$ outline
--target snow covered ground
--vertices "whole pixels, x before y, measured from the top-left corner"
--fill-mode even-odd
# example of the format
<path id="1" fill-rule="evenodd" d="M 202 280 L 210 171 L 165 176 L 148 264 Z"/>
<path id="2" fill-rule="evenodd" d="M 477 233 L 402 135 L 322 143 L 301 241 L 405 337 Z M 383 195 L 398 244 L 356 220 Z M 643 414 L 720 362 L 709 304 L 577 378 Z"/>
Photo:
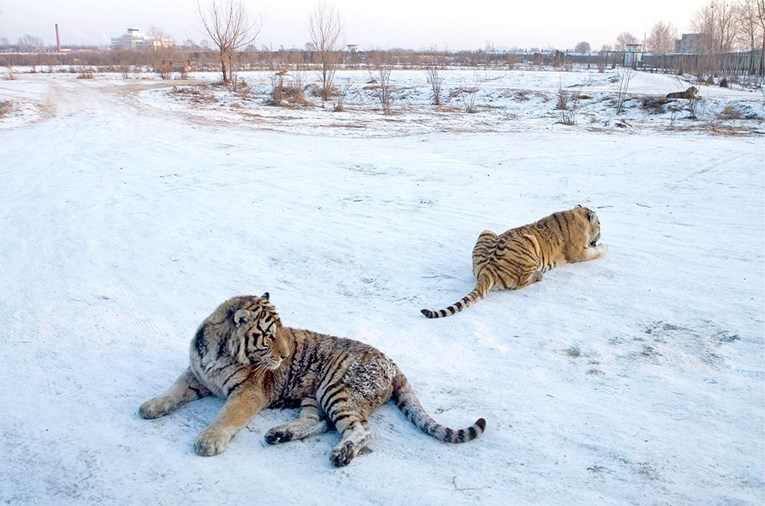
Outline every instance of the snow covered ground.
<path id="1" fill-rule="evenodd" d="M 610 105 L 592 106 L 574 126 L 558 125 L 554 103 L 561 76 L 519 71 L 478 100 L 479 112 L 428 111 L 425 77 L 410 93 L 417 103 L 395 99 L 391 118 L 371 109 L 372 98 L 346 99 L 346 112 L 262 105 L 268 78 L 262 74 L 240 75 L 250 84 L 249 96 L 235 97 L 206 86 L 213 100 L 197 106 L 169 87 L 193 85 L 101 75 L 80 80 L 73 74 L 18 74 L 16 80 L 0 82 L 0 100 L 13 102 L 12 112 L 0 120 L 0 226 L 1 333 L 0 500 L 12 504 L 407 504 L 762 504 L 765 499 L 765 360 L 765 194 L 762 97 L 746 91 L 701 87 L 707 105 L 697 121 L 653 114 L 633 104 L 621 129 Z M 372 451 L 341 470 L 331 467 L 327 457 L 338 436 L 335 432 L 271 448 L 261 438 L 268 428 L 296 416 L 294 409 L 259 413 L 219 457 L 195 456 L 192 442 L 224 403 L 209 397 L 158 421 L 139 419 L 137 406 L 166 388 L 188 363 L 188 344 L 198 323 L 228 296 L 269 292 L 285 324 L 367 341 L 393 358 L 408 376 L 425 407 L 442 423 L 463 427 L 485 416 L 488 430 L 477 442 L 447 446 L 419 432 L 390 404 L 372 416 Z M 542 282 L 516 292 L 495 292 L 455 317 L 427 321 L 418 310 L 447 306 L 472 289 L 470 252 L 480 230 L 516 227 L 577 203 L 597 209 L 609 253 L 603 259 L 550 271 Z M 686 88 L 676 77 L 638 74 L 631 85 L 636 95 L 661 95 Z M 588 82 L 586 94 L 613 93 L 612 74 L 566 74 L 567 86 Z M 715 111 L 731 104 L 747 108 L 754 117 L 720 125 Z M 508 99 L 503 107 L 489 108 L 489 98 L 509 89 L 550 99 Z M 473 80 L 468 70 L 449 79 Z M 210 84 L 216 75 L 193 76 Z"/>

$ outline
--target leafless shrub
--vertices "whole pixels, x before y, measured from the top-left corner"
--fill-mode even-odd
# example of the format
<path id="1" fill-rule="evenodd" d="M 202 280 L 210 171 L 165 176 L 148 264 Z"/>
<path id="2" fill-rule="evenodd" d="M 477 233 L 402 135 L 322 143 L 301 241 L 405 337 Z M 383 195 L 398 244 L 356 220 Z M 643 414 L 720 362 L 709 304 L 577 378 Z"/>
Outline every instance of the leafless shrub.
<path id="1" fill-rule="evenodd" d="M 3 101 L 0 101 L 0 118 L 2 118 L 8 115 L 12 110 L 12 102 L 7 100 Z"/>
<path id="2" fill-rule="evenodd" d="M 477 75 L 474 78 L 474 86 L 459 87 L 453 90 L 452 91 L 449 96 L 450 99 L 458 98 L 463 104 L 463 111 L 467 113 L 476 113 L 477 109 L 475 104 L 478 92 L 479 92 L 484 81 L 485 80 Z"/>
<path id="3" fill-rule="evenodd" d="M 443 67 L 443 57 L 439 55 L 432 55 L 428 57 L 425 65 L 425 69 L 427 78 L 427 82 L 431 85 L 433 105 L 437 106 L 441 106 L 441 89 L 443 78 L 440 73 L 440 71 Z"/>
<path id="4" fill-rule="evenodd" d="M 627 68 L 623 68 L 618 71 L 618 81 L 617 79 L 618 86 L 617 91 L 616 114 L 622 114 L 624 111 L 624 104 L 631 79 L 634 77 L 635 73 L 632 69 Z"/>
<path id="5" fill-rule="evenodd" d="M 371 59 L 371 67 L 369 71 L 371 80 L 376 81 L 376 85 L 372 88 L 380 102 L 382 110 L 384 115 L 390 115 L 392 112 L 391 107 L 392 99 L 391 95 L 392 89 L 390 82 L 390 77 L 393 65 L 391 63 L 387 52 L 375 52 Z"/>
<path id="6" fill-rule="evenodd" d="M 119 72 L 120 73 L 123 79 L 128 79 L 131 71 L 131 66 L 127 64 L 121 64 L 117 66 L 118 73 Z"/>
<path id="7" fill-rule="evenodd" d="M 506 57 L 506 63 L 508 66 L 508 70 L 512 70 L 523 61 L 519 55 L 510 53 Z"/>
<path id="8" fill-rule="evenodd" d="M 192 69 L 191 63 L 188 59 L 184 62 L 181 62 L 178 68 L 178 78 L 184 80 L 188 79 L 188 74 Z"/>
<path id="9" fill-rule="evenodd" d="M 697 112 L 699 101 L 699 97 L 695 96 L 687 100 L 688 107 L 689 113 L 689 119 L 697 119 Z"/>
<path id="10" fill-rule="evenodd" d="M 203 105 L 212 103 L 216 101 L 214 96 L 212 95 L 207 87 L 193 86 L 195 87 L 180 86 L 173 86 L 170 91 L 169 94 L 184 100 L 187 100 L 190 105 Z"/>
<path id="11" fill-rule="evenodd" d="M 345 100 L 349 93 L 352 85 L 352 80 L 348 79 L 344 85 L 339 88 L 338 92 L 335 96 L 333 107 L 335 112 L 343 112 L 345 109 Z"/>
<path id="12" fill-rule="evenodd" d="M 475 105 L 476 96 L 480 88 L 476 87 L 458 87 L 450 92 L 449 96 L 450 100 L 455 98 L 460 100 L 463 104 L 462 111 L 469 113 L 473 113 L 477 112 Z"/>
<path id="13" fill-rule="evenodd" d="M 292 75 L 287 74 L 287 71 L 283 69 L 274 73 L 271 77 L 272 88 L 270 104 L 275 105 L 305 105 L 307 102 L 305 95 L 303 86 L 304 82 L 304 76 L 302 72 L 296 72 Z"/>
<path id="14" fill-rule="evenodd" d="M 93 79 L 94 77 L 94 73 L 93 69 L 85 67 L 82 67 L 78 72 L 77 80 L 78 79 Z"/>
<path id="15" fill-rule="evenodd" d="M 302 104 L 307 104 L 308 102 L 305 97 L 304 87 L 306 78 L 304 73 L 300 71 L 294 71 L 292 79 L 288 88 L 291 102 Z"/>
<path id="16" fill-rule="evenodd" d="M 514 96 L 515 100 L 522 102 L 524 102 L 530 100 L 529 94 L 532 93 L 528 90 L 516 90 Z"/>
<path id="17" fill-rule="evenodd" d="M 564 88 L 562 78 L 559 82 L 558 97 L 555 108 L 558 110 L 565 111 L 568 107 L 568 103 L 570 95 L 570 92 Z"/>
<path id="18" fill-rule="evenodd" d="M 280 105 L 284 100 L 284 77 L 287 71 L 277 71 L 270 77 L 272 88 L 270 101 L 272 105 Z"/>
<path id="19" fill-rule="evenodd" d="M 578 91 L 574 92 L 564 89 L 562 79 L 560 82 L 558 93 L 558 99 L 556 105 L 556 109 L 560 111 L 560 116 L 559 123 L 566 125 L 576 125 L 577 123 L 576 117 L 580 95 Z"/>
<path id="20" fill-rule="evenodd" d="M 161 79 L 166 80 L 171 78 L 173 67 L 173 62 L 169 59 L 165 59 L 157 58 L 154 62 L 153 67 L 154 71 L 159 75 Z"/>
<path id="21" fill-rule="evenodd" d="M 675 122 L 678 116 L 680 111 L 679 109 L 675 107 L 671 107 L 670 110 L 670 128 L 674 128 L 675 124 Z"/>
<path id="22" fill-rule="evenodd" d="M 740 120 L 744 117 L 740 110 L 733 104 L 729 104 L 725 106 L 723 111 L 718 115 L 718 119 L 723 120 Z"/>

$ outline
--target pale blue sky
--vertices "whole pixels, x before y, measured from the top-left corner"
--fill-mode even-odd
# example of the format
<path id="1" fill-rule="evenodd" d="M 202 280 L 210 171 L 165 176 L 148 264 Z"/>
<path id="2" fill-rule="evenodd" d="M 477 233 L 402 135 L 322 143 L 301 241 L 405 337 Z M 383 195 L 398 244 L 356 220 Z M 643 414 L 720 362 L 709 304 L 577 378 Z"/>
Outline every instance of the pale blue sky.
<path id="1" fill-rule="evenodd" d="M 531 2 L 519 6 L 516 2 L 475 0 L 466 2 L 399 0 L 368 2 L 361 0 L 338 0 L 331 2 L 340 12 L 346 27 L 346 42 L 358 44 L 361 49 L 404 47 L 414 49 L 476 49 L 485 47 L 488 40 L 496 46 L 571 49 L 578 41 L 587 40 L 595 50 L 606 44 L 613 45 L 619 32 L 629 31 L 641 39 L 656 21 L 672 22 L 681 32 L 687 32 L 694 13 L 707 4 L 709 0 L 643 0 L 639 2 L 550 0 Z M 55 24 L 59 23 L 63 44 L 108 44 L 111 37 L 120 36 L 129 26 L 146 31 L 153 25 L 162 29 L 179 42 L 190 38 L 197 42 L 203 38 L 195 13 L 196 0 L 0 0 L 0 35 L 15 43 L 24 33 L 41 38 L 47 45 L 55 44 Z M 256 45 L 274 47 L 302 47 L 307 40 L 307 25 L 309 16 L 317 2 L 313 0 L 244 1 L 251 15 L 261 17 L 262 29 Z M 205 6 L 209 0 L 201 0 Z"/>

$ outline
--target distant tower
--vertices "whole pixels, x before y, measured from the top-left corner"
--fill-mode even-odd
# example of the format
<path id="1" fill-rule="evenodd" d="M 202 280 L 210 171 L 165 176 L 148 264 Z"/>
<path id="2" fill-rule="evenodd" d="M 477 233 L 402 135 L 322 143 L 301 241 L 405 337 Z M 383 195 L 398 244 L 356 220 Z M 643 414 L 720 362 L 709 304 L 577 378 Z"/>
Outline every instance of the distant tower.
<path id="1" fill-rule="evenodd" d="M 61 53 L 61 42 L 60 38 L 59 25 L 57 24 L 55 24 L 56 37 L 57 47 L 57 52 Z"/>

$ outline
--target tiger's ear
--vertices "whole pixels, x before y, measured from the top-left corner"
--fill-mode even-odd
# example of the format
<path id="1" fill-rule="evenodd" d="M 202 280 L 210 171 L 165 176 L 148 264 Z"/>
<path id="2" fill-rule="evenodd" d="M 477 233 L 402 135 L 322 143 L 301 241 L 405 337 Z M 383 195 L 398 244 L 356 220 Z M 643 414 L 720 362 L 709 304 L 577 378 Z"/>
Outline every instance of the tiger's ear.
<path id="1" fill-rule="evenodd" d="M 260 297 L 268 301 L 270 296 L 269 292 L 266 292 Z"/>
<path id="2" fill-rule="evenodd" d="M 594 223 L 597 218 L 596 212 L 592 210 L 588 209 L 588 220 L 592 223 Z"/>
<path id="3" fill-rule="evenodd" d="M 234 324 L 238 327 L 244 323 L 248 323 L 250 316 L 250 312 L 243 309 L 241 309 L 236 311 L 233 318 Z"/>
<path id="4" fill-rule="evenodd" d="M 580 208 L 582 207 L 581 204 L 576 204 L 578 205 L 575 205 L 574 209 Z"/>

